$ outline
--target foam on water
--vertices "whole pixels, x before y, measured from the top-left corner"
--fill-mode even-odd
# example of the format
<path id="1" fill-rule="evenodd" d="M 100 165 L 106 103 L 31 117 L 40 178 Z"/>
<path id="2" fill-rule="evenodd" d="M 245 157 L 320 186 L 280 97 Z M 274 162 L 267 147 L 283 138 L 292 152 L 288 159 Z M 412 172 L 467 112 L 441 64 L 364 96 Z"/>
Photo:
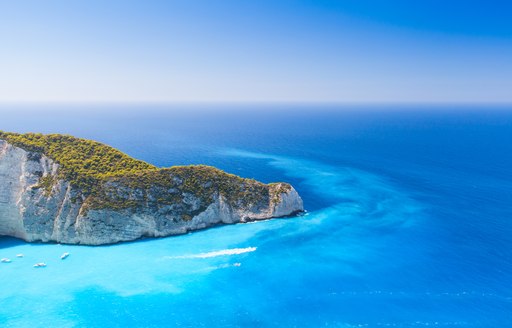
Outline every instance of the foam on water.
<path id="1" fill-rule="evenodd" d="M 202 259 L 223 256 L 236 255 L 256 251 L 257 247 L 248 247 L 246 248 L 241 248 L 227 249 L 218 251 L 214 251 L 205 253 L 193 254 L 189 255 L 169 256 L 165 256 L 164 259 L 187 259 L 204 258 Z"/>
<path id="2" fill-rule="evenodd" d="M 337 243 L 337 247 L 346 247 L 349 252 L 338 252 L 337 258 L 356 259 L 363 262 L 371 249 L 377 250 L 386 237 L 386 233 L 392 233 L 398 229 L 408 228 L 425 218 L 422 206 L 383 177 L 349 167 L 334 167 L 324 164 L 308 160 L 231 149 L 220 152 L 225 156 L 231 156 L 262 159 L 268 160 L 268 164 L 285 172 L 287 176 L 299 179 L 311 191 L 321 198 L 330 200 L 327 207 L 309 213 L 308 217 L 297 224 L 289 224 L 283 235 L 306 234 L 316 234 L 324 238 L 317 238 L 318 242 L 311 247 L 321 247 L 321 244 L 327 245 L 325 238 L 338 239 L 343 242 Z M 381 238 L 369 240 L 363 238 L 378 232 Z M 326 237 L 322 232 L 329 231 Z M 324 255 L 330 251 L 324 250 Z"/>

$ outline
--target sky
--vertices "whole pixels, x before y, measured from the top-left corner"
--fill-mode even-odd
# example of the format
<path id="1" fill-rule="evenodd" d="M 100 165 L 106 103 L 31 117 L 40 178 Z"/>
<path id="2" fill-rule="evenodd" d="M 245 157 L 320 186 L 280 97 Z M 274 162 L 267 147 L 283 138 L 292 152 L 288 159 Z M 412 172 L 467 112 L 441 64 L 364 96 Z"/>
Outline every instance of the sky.
<path id="1" fill-rule="evenodd" d="M 0 103 L 65 102 L 89 103 L 190 102 L 408 103 L 512 103 L 512 1 L 409 0 L 169 0 L 26 0 L 20 1 L 0 0 Z"/>

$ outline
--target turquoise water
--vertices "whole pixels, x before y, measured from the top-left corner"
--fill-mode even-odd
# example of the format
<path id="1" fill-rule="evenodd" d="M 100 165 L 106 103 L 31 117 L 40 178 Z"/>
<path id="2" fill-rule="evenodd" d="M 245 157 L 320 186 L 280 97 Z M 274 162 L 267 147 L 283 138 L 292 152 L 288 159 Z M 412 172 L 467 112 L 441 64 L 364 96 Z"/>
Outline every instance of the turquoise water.
<path id="1" fill-rule="evenodd" d="M 98 247 L 45 244 L 29 244 L 7 237 L 0 238 L 0 257 L 10 257 L 13 263 L 0 263 L 0 325 L 7 327 L 287 327 L 512 327 L 512 128 L 512 112 L 503 110 L 437 109 L 431 112 L 416 108 L 415 113 L 397 110 L 313 108 L 267 108 L 245 107 L 237 111 L 208 108 L 132 108 L 125 110 L 98 107 L 91 110 L 33 112 L 28 108 L 4 112 L 0 129 L 12 131 L 34 131 L 67 133 L 106 142 L 138 158 L 162 166 L 192 163 L 212 164 L 233 173 L 266 181 L 290 181 L 303 197 L 308 213 L 301 217 L 219 227 L 181 236 Z M 47 268 L 32 268 L 35 262 L 47 262 Z M 67 260 L 59 260 L 63 252 L 71 253 Z"/>

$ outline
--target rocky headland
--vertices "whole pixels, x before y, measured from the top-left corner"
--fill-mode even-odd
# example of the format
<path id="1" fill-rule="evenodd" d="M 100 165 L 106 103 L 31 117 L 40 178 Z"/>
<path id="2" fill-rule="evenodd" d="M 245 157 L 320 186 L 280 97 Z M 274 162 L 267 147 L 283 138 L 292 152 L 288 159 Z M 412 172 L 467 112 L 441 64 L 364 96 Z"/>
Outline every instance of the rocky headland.
<path id="1" fill-rule="evenodd" d="M 221 224 L 228 224 L 288 216 L 303 212 L 303 204 L 299 195 L 291 185 L 284 183 L 265 184 L 251 179 L 245 179 L 209 166 L 200 165 L 159 168 L 145 162 L 134 159 L 118 150 L 98 142 L 63 135 L 23 134 L 0 132 L 0 235 L 12 236 L 28 241 L 54 242 L 73 244 L 98 245 L 134 240 L 144 237 L 160 237 L 180 234 Z"/>

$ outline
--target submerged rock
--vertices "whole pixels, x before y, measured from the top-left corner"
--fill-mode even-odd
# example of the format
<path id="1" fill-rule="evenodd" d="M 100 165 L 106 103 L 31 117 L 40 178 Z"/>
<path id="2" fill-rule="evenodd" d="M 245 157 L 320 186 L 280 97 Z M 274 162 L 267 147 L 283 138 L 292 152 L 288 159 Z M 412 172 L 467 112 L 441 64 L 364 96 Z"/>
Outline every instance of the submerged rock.
<path id="1" fill-rule="evenodd" d="M 180 166 L 161 169 L 144 162 L 136 160 L 111 147 L 92 141 L 62 135 L 18 134 L 0 132 L 0 235 L 12 236 L 28 241 L 56 242 L 74 244 L 100 245 L 133 240 L 143 237 L 160 237 L 185 233 L 219 224 L 226 224 L 288 216 L 303 211 L 303 204 L 299 195 L 291 185 L 284 183 L 265 184 L 251 179 L 244 179 L 209 166 Z"/>

